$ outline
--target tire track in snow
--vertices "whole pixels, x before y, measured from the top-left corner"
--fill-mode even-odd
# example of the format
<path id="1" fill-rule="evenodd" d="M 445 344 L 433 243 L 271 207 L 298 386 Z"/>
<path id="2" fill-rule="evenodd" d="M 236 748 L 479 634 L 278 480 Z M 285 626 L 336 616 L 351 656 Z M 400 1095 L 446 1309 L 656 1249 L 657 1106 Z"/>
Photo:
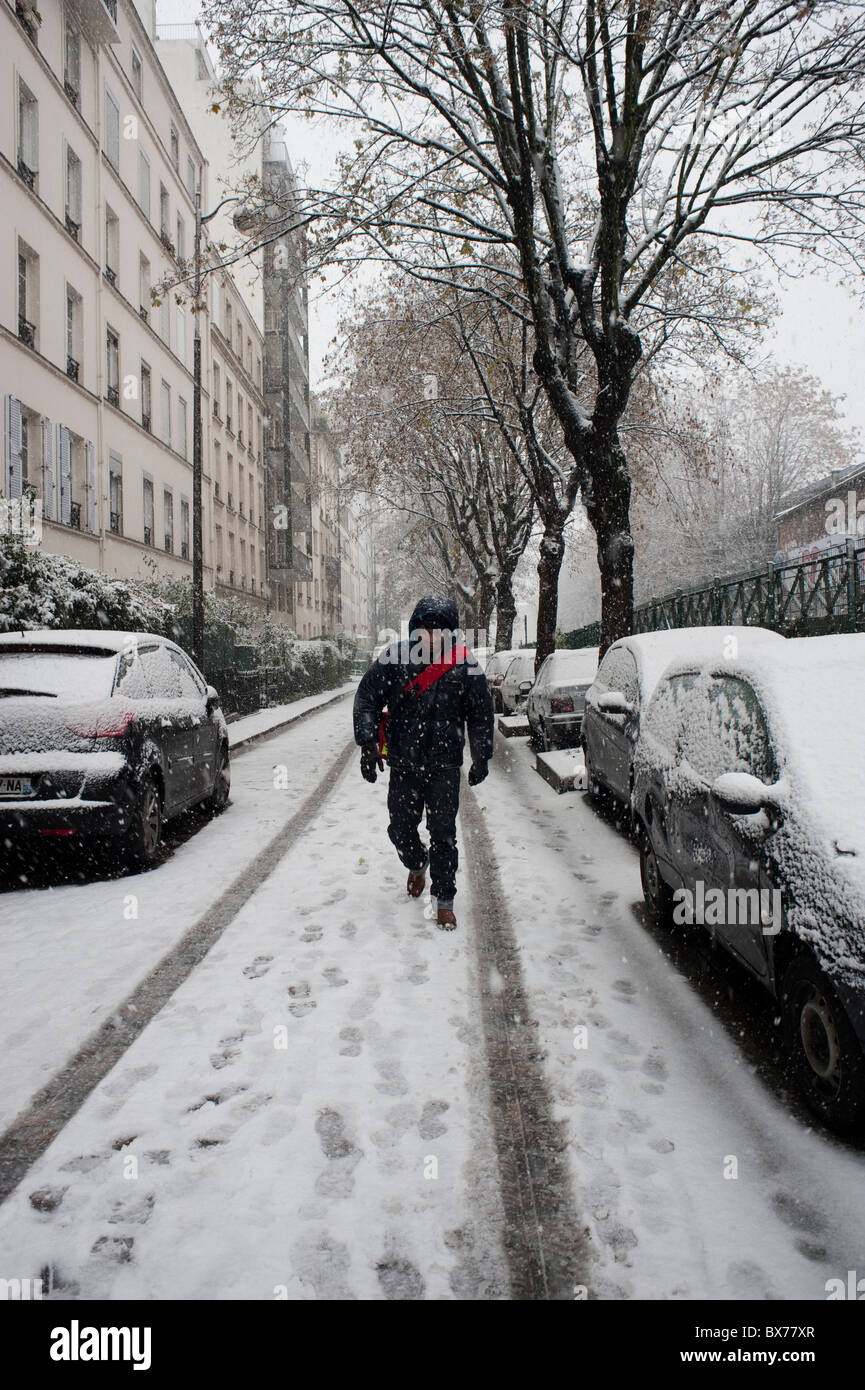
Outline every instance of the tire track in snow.
<path id="1" fill-rule="evenodd" d="M 475 794 L 463 787 L 461 813 L 472 852 L 468 858 L 492 1122 L 498 1158 L 504 1218 L 504 1242 L 510 1273 L 512 1298 L 520 1300 L 573 1300 L 576 1286 L 589 1287 L 590 1247 L 574 1203 L 566 1153 L 567 1133 L 563 1123 L 554 1119 L 543 1073 L 536 1028 L 525 993 L 517 941 L 506 904 L 489 831 Z"/>
<path id="2" fill-rule="evenodd" d="M 316 815 L 344 772 L 356 749 L 353 740 L 348 742 L 298 809 L 210 907 L 139 984 L 113 1014 L 100 1025 L 46 1085 L 42 1087 L 0 1137 L 0 1203 L 4 1202 L 104 1077 L 205 956 Z"/>

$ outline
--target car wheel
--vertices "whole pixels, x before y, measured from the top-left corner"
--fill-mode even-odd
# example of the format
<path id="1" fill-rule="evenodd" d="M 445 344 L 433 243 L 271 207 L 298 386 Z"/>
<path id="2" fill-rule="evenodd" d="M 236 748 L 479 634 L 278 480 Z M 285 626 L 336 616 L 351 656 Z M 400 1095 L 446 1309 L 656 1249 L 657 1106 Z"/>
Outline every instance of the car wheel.
<path id="1" fill-rule="evenodd" d="M 793 961 L 785 974 L 782 989 L 782 1002 L 791 1050 L 791 1058 L 797 1083 L 808 1105 L 828 1125 L 840 1133 L 848 1133 L 861 1127 L 865 1118 L 865 1057 L 845 1010 L 831 982 L 812 957 L 803 955 Z"/>
<path id="2" fill-rule="evenodd" d="M 162 830 L 162 796 L 159 782 L 155 774 L 151 774 L 144 779 L 139 790 L 133 819 L 128 836 L 128 846 L 130 857 L 136 865 L 149 865 L 154 861 L 158 852 Z"/>
<path id="3" fill-rule="evenodd" d="M 207 806 L 214 815 L 220 814 L 227 806 L 230 793 L 230 760 L 228 747 L 224 744 L 220 750 L 217 770 L 213 789 L 207 800 Z"/>
<path id="4" fill-rule="evenodd" d="M 640 842 L 640 867 L 641 881 L 646 909 L 651 922 L 656 926 L 667 926 L 671 924 L 673 905 L 673 892 L 662 876 L 658 861 L 647 832 L 643 830 Z"/>

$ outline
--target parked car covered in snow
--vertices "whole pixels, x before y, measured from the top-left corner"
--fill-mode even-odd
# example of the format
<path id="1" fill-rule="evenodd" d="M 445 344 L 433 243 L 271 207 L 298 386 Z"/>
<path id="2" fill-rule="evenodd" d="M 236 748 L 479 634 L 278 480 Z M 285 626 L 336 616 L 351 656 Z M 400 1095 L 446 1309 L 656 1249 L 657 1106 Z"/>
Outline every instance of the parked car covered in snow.
<path id="1" fill-rule="evenodd" d="M 559 649 L 550 654 L 542 664 L 527 699 L 526 712 L 534 740 L 545 750 L 560 747 L 573 747 L 578 745 L 585 704 L 585 696 L 597 673 L 598 661 L 598 647 L 578 649 Z"/>
<path id="2" fill-rule="evenodd" d="M 586 695 L 586 706 L 581 728 L 581 742 L 585 753 L 586 787 L 589 796 L 608 792 L 627 807 L 630 803 L 633 781 L 633 755 L 647 705 L 666 666 L 679 657 L 697 660 L 712 658 L 754 642 L 782 643 L 787 639 L 765 628 L 731 626 L 678 629 L 635 635 L 621 639 L 610 646 L 598 668 L 596 677 Z"/>
<path id="3" fill-rule="evenodd" d="M 500 687 L 501 707 L 503 714 L 512 715 L 523 711 L 535 678 L 535 648 L 519 650 L 508 665 Z"/>
<path id="4" fill-rule="evenodd" d="M 485 673 L 493 699 L 494 708 L 496 712 L 502 712 L 501 687 L 505 674 L 510 663 L 518 653 L 518 649 L 507 649 L 496 652 L 489 656 L 485 665 Z"/>
<path id="5" fill-rule="evenodd" d="M 634 809 L 641 835 L 641 872 L 647 909 L 655 921 L 697 922 L 748 969 L 779 1002 L 797 1079 L 814 1112 L 836 1128 L 849 1131 L 865 1121 L 865 751 L 859 732 L 862 693 L 865 688 L 865 638 L 864 634 L 790 640 L 741 650 L 737 659 L 678 662 L 661 679 L 646 714 L 635 762 Z"/>
<path id="6" fill-rule="evenodd" d="M 218 695 L 179 646 L 157 635 L 106 631 L 43 630 L 0 634 L 0 840 L 20 848 L 54 841 L 116 841 L 130 859 L 146 864 L 156 856 L 163 821 L 202 801 L 218 812 L 227 804 L 230 787 L 229 736 Z"/>

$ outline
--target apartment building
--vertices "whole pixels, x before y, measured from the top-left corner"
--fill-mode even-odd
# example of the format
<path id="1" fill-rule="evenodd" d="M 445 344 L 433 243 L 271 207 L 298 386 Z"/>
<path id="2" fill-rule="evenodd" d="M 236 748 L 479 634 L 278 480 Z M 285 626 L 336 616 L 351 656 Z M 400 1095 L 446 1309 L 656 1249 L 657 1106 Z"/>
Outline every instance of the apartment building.
<path id="1" fill-rule="evenodd" d="M 324 636 L 343 636 L 355 638 L 368 635 L 367 588 L 368 556 L 361 522 L 350 507 L 342 503 L 340 491 L 341 463 L 340 449 L 325 412 L 313 396 L 311 419 L 310 483 L 311 503 L 311 571 L 308 579 L 296 585 L 296 622 L 298 635 L 305 637 Z"/>
<path id="2" fill-rule="evenodd" d="M 192 317 L 189 295 L 182 289 L 159 294 L 160 283 L 177 279 L 193 245 L 195 187 L 207 188 L 206 162 L 153 50 L 147 25 L 129 0 L 38 0 L 1 0 L 0 87 L 10 95 L 0 114 L 0 155 L 6 215 L 0 230 L 0 359 L 5 400 L 4 493 L 13 499 L 27 489 L 43 502 L 43 547 L 109 573 L 131 578 L 149 573 L 157 553 L 160 572 L 191 572 L 192 419 Z M 214 583 L 212 514 L 205 510 L 205 583 Z"/>

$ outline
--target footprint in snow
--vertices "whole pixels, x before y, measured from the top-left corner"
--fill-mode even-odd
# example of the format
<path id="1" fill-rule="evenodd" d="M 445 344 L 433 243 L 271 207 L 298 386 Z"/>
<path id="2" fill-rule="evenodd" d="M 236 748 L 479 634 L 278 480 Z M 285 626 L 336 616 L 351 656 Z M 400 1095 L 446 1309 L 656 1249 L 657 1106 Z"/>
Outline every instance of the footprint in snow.
<path id="1" fill-rule="evenodd" d="M 60 1171 L 69 1172 L 88 1173 L 105 1161 L 107 1155 L 103 1154 L 97 1155 L 83 1155 L 70 1160 L 60 1166 Z"/>
<path id="2" fill-rule="evenodd" d="M 289 1006 L 289 1010 L 292 1015 L 297 1018 L 303 1018 L 317 1006 L 316 1001 L 311 999 L 292 1002 Z"/>
<path id="3" fill-rule="evenodd" d="M 439 1100 L 431 1100 L 424 1105 L 418 1128 L 421 1139 L 430 1140 L 440 1137 L 447 1132 L 447 1126 L 443 1124 L 440 1117 L 449 1109 L 449 1103 Z"/>
<path id="4" fill-rule="evenodd" d="M 352 1019 L 359 1020 L 368 1016 L 373 1010 L 381 992 L 380 986 L 372 981 L 367 987 L 362 996 L 349 1008 L 349 1014 Z"/>
<path id="5" fill-rule="evenodd" d="M 235 1058 L 239 1055 L 239 1050 L 235 1048 L 226 1048 L 221 1052 L 212 1054 L 209 1059 L 211 1066 L 215 1069 L 220 1070 L 231 1064 Z"/>
<path id="6" fill-rule="evenodd" d="M 363 1034 L 361 1030 L 357 1028 L 348 1027 L 341 1030 L 339 1034 L 340 1041 L 345 1044 L 340 1049 L 340 1055 L 351 1056 L 357 1056 L 361 1054 L 363 1039 Z"/>
<path id="7" fill-rule="evenodd" d="M 302 943 L 311 943 L 321 941 L 323 928 L 310 926 L 305 931 L 301 938 Z"/>
<path id="8" fill-rule="evenodd" d="M 400 1096 L 407 1093 L 409 1088 L 398 1063 L 390 1059 L 376 1064 L 376 1068 L 382 1080 L 376 1084 L 376 1089 L 383 1094 Z"/>
<path id="9" fill-rule="evenodd" d="M 308 981 L 303 981 L 289 986 L 288 990 L 289 994 L 296 998 L 304 998 L 309 996 L 310 992 L 310 987 Z"/>
<path id="10" fill-rule="evenodd" d="M 322 972 L 324 977 L 330 986 L 335 988 L 347 985 L 348 981 L 339 968 L 334 966 L 326 969 Z"/>
<path id="11" fill-rule="evenodd" d="M 424 1297 L 425 1285 L 422 1275 L 408 1260 L 400 1258 L 392 1258 L 378 1262 L 376 1268 L 378 1279 L 386 1300 L 420 1300 Z"/>
<path id="12" fill-rule="evenodd" d="M 351 939 L 356 935 L 357 927 L 352 921 L 347 921 L 339 928 L 339 935 L 345 939 Z"/>
<path id="13" fill-rule="evenodd" d="M 143 1225 L 149 1221 L 155 1204 L 155 1196 L 151 1194 L 143 1194 L 131 1200 L 115 1200 L 113 1207 L 113 1212 L 107 1219 L 110 1224 L 129 1223 Z"/>
<path id="14" fill-rule="evenodd" d="M 131 1263 L 134 1244 L 134 1236 L 112 1236 L 104 1235 L 97 1239 L 91 1249 L 91 1253 L 114 1263 Z"/>
<path id="15" fill-rule="evenodd" d="M 258 956 L 252 963 L 243 969 L 243 975 L 248 978 L 252 979 L 259 978 L 268 973 L 273 956 Z"/>

